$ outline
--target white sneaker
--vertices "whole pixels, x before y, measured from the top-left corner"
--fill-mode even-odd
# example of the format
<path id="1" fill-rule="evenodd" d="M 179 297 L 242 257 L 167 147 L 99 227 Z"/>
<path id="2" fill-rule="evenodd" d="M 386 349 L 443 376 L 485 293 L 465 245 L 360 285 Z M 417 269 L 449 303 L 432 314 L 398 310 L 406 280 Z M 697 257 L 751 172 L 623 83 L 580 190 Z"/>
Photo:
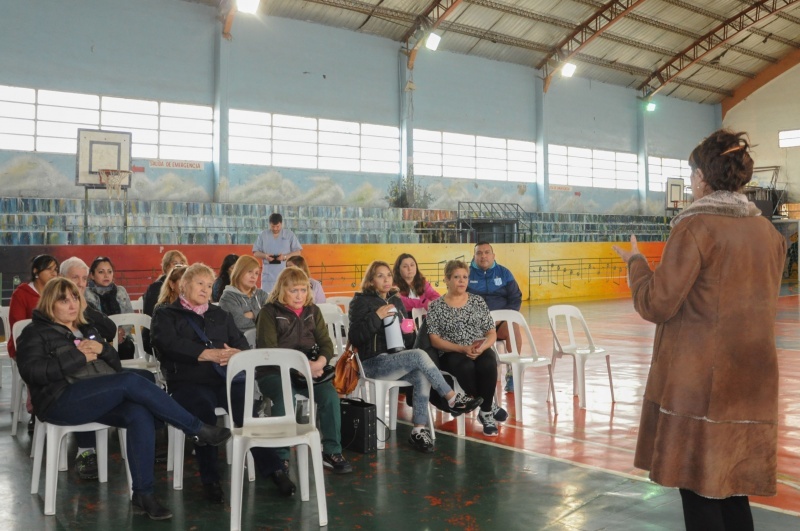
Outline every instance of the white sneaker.
<path id="1" fill-rule="evenodd" d="M 478 415 L 478 419 L 483 426 L 483 432 L 485 436 L 497 436 L 499 432 L 492 411 L 485 412 L 481 410 Z"/>

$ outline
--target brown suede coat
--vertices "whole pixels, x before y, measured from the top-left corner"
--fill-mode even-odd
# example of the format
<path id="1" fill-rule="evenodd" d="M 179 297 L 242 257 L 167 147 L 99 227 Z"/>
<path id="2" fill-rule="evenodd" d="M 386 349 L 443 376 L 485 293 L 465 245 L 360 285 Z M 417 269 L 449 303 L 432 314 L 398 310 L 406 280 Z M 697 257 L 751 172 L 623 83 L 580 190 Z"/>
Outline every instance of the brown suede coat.
<path id="1" fill-rule="evenodd" d="M 661 485 L 688 489 L 708 498 L 724 498 L 734 495 L 776 495 L 778 368 L 774 334 L 777 300 L 786 252 L 785 240 L 764 217 L 753 215 L 752 210 L 743 216 L 702 214 L 685 217 L 672 230 L 659 266 L 653 272 L 641 254 L 630 258 L 629 277 L 635 309 L 645 319 L 657 324 L 652 362 L 646 387 L 634 465 L 650 472 L 650 478 Z"/>

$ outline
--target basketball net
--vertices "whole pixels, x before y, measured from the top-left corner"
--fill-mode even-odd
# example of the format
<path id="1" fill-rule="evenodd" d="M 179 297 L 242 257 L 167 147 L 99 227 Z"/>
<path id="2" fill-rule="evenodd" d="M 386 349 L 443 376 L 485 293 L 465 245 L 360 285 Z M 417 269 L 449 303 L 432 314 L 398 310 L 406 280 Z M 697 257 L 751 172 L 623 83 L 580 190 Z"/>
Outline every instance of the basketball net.
<path id="1" fill-rule="evenodd" d="M 127 177 L 129 179 L 132 173 L 131 171 L 112 169 L 102 169 L 98 171 L 101 184 L 105 185 L 109 199 L 112 199 L 114 194 L 118 200 L 122 198 L 122 186 Z"/>

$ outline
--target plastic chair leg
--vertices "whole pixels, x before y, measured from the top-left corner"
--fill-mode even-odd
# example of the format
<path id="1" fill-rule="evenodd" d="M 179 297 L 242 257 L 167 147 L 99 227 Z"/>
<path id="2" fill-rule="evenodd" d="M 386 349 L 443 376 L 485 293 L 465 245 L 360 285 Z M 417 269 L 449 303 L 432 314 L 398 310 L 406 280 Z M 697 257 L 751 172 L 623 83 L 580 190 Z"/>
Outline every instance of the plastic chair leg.
<path id="1" fill-rule="evenodd" d="M 610 364 L 610 355 L 606 355 L 606 361 L 609 379 L 609 383 L 610 387 L 612 403 L 615 403 L 614 391 Z"/>
<path id="2" fill-rule="evenodd" d="M 318 504 L 319 526 L 322 527 L 328 525 L 327 502 L 325 491 L 324 478 L 324 469 L 322 461 L 321 448 L 321 443 L 318 433 L 316 439 L 312 442 L 311 449 L 317 500 Z"/>
<path id="3" fill-rule="evenodd" d="M 48 424 L 47 433 L 48 443 L 46 447 L 47 456 L 46 461 L 48 465 L 46 466 L 45 493 L 45 502 L 44 515 L 55 515 L 55 498 L 58 476 L 58 458 L 61 444 L 61 440 L 56 437 L 56 431 Z"/>
<path id="4" fill-rule="evenodd" d="M 174 450 L 173 450 L 175 442 L 174 439 L 175 439 L 174 428 L 169 425 L 167 430 L 168 440 L 167 468 L 167 471 L 172 471 L 174 467 Z"/>
<path id="5" fill-rule="evenodd" d="M 243 475 L 245 444 L 243 440 L 239 438 L 232 437 L 234 440 L 232 452 L 231 485 L 231 498 L 230 505 L 231 509 L 230 524 L 231 531 L 239 531 L 241 528 L 241 518 L 243 491 Z"/>
<path id="6" fill-rule="evenodd" d="M 386 390 L 378 385 L 374 385 L 374 390 L 376 409 L 376 414 L 378 422 L 377 429 L 378 433 L 377 440 L 377 449 L 380 450 L 385 449 L 385 440 L 387 437 L 387 430 L 384 429 L 386 419 L 385 418 L 385 412 Z"/>
<path id="7" fill-rule="evenodd" d="M 548 400 L 552 393 L 552 400 L 554 411 L 554 416 L 558 415 L 556 399 L 554 387 L 553 369 L 552 365 L 548 366 L 549 377 Z"/>
<path id="8" fill-rule="evenodd" d="M 34 438 L 32 446 L 32 456 L 34 460 L 33 465 L 31 487 L 31 494 L 37 494 L 40 480 L 41 468 L 43 457 L 46 434 L 46 430 L 41 422 L 37 422 L 34 433 Z"/>
<path id="9" fill-rule="evenodd" d="M 170 426 L 169 429 L 174 431 L 173 440 L 173 490 L 182 490 L 183 486 L 183 472 L 184 458 L 185 436 L 179 429 Z"/>
<path id="10" fill-rule="evenodd" d="M 314 451 L 307 445 L 303 444 L 296 445 L 296 454 L 298 465 L 298 477 L 300 481 L 300 493 L 301 501 L 309 501 L 309 479 L 308 475 L 309 463 L 308 464 L 309 453 Z"/>
<path id="11" fill-rule="evenodd" d="M 579 406 L 582 410 L 586 408 L 585 374 L 586 357 L 580 356 L 580 359 L 576 356 L 574 365 L 577 377 L 575 383 L 578 388 Z"/>
<path id="12" fill-rule="evenodd" d="M 399 387 L 390 387 L 389 394 L 389 407 L 390 411 L 389 418 L 389 429 L 392 431 L 396 431 L 398 409 L 399 391 Z"/>
<path id="13" fill-rule="evenodd" d="M 515 416 L 517 422 L 522 422 L 523 415 L 522 414 L 522 391 L 523 385 L 522 378 L 524 373 L 520 364 L 516 363 L 511 364 L 514 390 Z"/>

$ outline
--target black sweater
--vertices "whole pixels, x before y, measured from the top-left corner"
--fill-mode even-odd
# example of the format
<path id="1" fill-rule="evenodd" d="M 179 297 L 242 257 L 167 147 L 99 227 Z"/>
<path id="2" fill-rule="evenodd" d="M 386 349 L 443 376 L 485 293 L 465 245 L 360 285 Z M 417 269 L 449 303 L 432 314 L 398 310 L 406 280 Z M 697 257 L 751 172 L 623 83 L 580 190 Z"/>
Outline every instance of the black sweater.
<path id="1" fill-rule="evenodd" d="M 359 356 L 362 361 L 376 356 L 387 351 L 387 346 L 383 322 L 376 313 L 377 309 L 387 304 L 393 304 L 397 309 L 397 316 L 407 317 L 403 303 L 398 294 L 392 294 L 385 300 L 376 293 L 365 292 L 367 293 L 356 293 L 349 306 L 349 325 L 348 338 L 353 346 L 357 349 Z"/>

